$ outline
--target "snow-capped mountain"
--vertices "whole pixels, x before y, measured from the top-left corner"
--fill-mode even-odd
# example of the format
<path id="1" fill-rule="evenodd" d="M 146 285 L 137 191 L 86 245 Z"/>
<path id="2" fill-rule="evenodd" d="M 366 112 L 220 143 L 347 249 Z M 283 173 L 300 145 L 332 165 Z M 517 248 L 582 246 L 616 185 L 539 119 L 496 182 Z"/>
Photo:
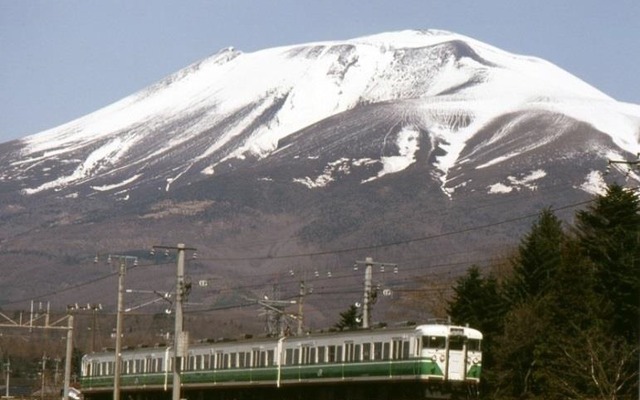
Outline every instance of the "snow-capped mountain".
<path id="1" fill-rule="evenodd" d="M 191 180 L 216 173 L 225 164 L 247 158 L 267 158 L 279 149 L 279 143 L 304 128 L 341 113 L 373 104 L 389 103 L 388 111 L 398 119 L 398 126 L 387 140 L 398 147 L 398 153 L 365 160 L 351 160 L 357 164 L 378 167 L 365 181 L 404 169 L 411 164 L 416 150 L 421 147 L 419 132 L 426 131 L 433 150 L 442 152 L 433 161 L 444 191 L 452 192 L 450 170 L 464 163 L 472 163 L 481 155 L 495 150 L 493 146 L 526 116 L 516 118 L 499 133 L 467 153 L 462 153 L 466 145 L 485 127 L 505 115 L 524 112 L 556 115 L 565 128 L 575 121 L 584 122 L 609 136 L 619 151 L 608 148 L 593 148 L 605 157 L 621 156 L 620 151 L 636 154 L 640 148 L 638 141 L 639 106 L 621 104 L 555 66 L 539 59 L 514 55 L 463 36 L 441 31 L 406 31 L 366 37 L 340 42 L 324 42 L 271 49 L 245 54 L 230 48 L 182 70 L 153 86 L 87 116 L 22 140 L 20 148 L 1 166 L 1 181 L 18 180 L 25 195 L 52 190 L 79 191 L 84 195 L 94 191 L 122 195 L 142 185 L 154 184 L 161 190 L 170 191 L 188 173 Z M 477 168 L 503 162 L 544 144 L 537 141 L 484 160 Z M 314 185 L 318 177 L 300 176 L 295 178 L 302 184 Z M 556 137 L 563 135 L 559 128 Z"/>
<path id="2" fill-rule="evenodd" d="M 538 58 L 512 54 L 465 36 L 443 31 L 401 31 L 346 40 L 279 47 L 246 54 L 229 47 L 174 74 L 152 86 L 82 118 L 23 139 L 0 145 L 0 199 L 5 222 L 1 247 L 5 255 L 27 247 L 27 239 L 50 243 L 52 231 L 72 236 L 77 226 L 93 229 L 75 252 L 105 251 L 105 247 L 133 248 L 183 235 L 200 242 L 237 243 L 222 251 L 231 257 L 250 252 L 250 238 L 266 238 L 276 229 L 289 244 L 270 244 L 270 256 L 306 249 L 357 248 L 407 242 L 435 234 L 534 213 L 548 205 L 563 206 L 597 192 L 610 179 L 603 175 L 608 159 L 629 159 L 640 152 L 640 106 L 618 102 L 557 66 Z M 513 239 L 512 231 L 453 238 L 451 245 Z M 194 233 L 167 227 L 171 218 L 187 218 Z M 129 223 L 129 236 L 104 226 Z M 399 258 L 401 250 L 380 249 Z M 131 225 L 145 232 L 133 234 Z M 632 172 L 626 179 L 640 179 Z"/>

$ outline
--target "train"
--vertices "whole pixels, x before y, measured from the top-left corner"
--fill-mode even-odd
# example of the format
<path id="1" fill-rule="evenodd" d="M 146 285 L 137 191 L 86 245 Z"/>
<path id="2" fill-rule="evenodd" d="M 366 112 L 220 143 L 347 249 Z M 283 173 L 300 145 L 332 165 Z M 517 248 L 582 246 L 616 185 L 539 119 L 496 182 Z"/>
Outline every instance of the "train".
<path id="1" fill-rule="evenodd" d="M 182 399 L 194 400 L 215 398 L 224 399 L 256 398 L 263 399 L 301 398 L 322 400 L 329 399 L 377 399 L 474 398 L 478 396 L 482 365 L 482 333 L 473 328 L 442 323 L 427 323 L 418 325 L 377 329 L 362 329 L 290 336 L 211 341 L 190 345 L 176 361 L 172 347 L 140 347 L 122 351 L 119 385 L 126 398 L 138 400 L 171 399 L 173 362 L 179 362 Z M 111 399 L 114 383 L 114 351 L 104 351 L 84 355 L 81 364 L 80 385 L 85 399 L 96 400 Z"/>

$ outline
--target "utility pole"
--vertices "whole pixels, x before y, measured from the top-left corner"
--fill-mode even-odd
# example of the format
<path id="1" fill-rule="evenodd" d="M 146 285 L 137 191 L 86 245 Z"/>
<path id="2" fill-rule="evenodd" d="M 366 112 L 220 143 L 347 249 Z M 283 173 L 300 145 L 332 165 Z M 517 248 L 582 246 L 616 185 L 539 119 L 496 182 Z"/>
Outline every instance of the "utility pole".
<path id="1" fill-rule="evenodd" d="M 371 257 L 366 257 L 364 261 L 356 261 L 356 268 L 358 264 L 366 264 L 365 273 L 364 286 L 362 324 L 362 328 L 369 328 L 370 326 L 372 298 L 372 269 L 373 265 L 382 266 L 380 267 L 390 266 L 397 267 L 397 264 L 388 263 L 374 262 Z"/>
<path id="2" fill-rule="evenodd" d="M 97 318 L 97 311 L 102 310 L 102 304 L 98 303 L 99 304 L 88 304 L 88 307 L 92 310 L 92 314 L 91 337 L 91 352 L 94 352 L 96 347 L 96 340 Z"/>
<path id="3" fill-rule="evenodd" d="M 5 392 L 5 397 L 8 399 L 10 395 L 10 378 L 11 368 L 10 359 L 8 358 L 6 363 L 4 364 L 5 368 L 5 385 L 6 383 Z"/>
<path id="4" fill-rule="evenodd" d="M 43 353 L 42 360 L 42 367 L 41 386 L 41 399 L 44 399 L 45 395 L 45 383 L 46 363 L 46 353 Z"/>
<path id="5" fill-rule="evenodd" d="M 185 244 L 179 244 L 175 247 L 159 246 L 153 246 L 154 249 L 177 250 L 178 254 L 177 261 L 176 286 L 175 305 L 174 348 L 173 376 L 172 391 L 172 400 L 180 400 L 181 382 L 181 374 L 182 360 L 187 354 L 188 337 L 187 333 L 183 331 L 183 302 L 190 287 L 185 286 L 185 250 L 195 251 L 198 249 L 185 247 Z"/>
<path id="6" fill-rule="evenodd" d="M 121 359 L 122 345 L 122 336 L 124 307 L 123 303 L 124 299 L 124 279 L 126 274 L 127 264 L 129 260 L 133 261 L 133 266 L 137 265 L 138 258 L 133 256 L 121 255 L 109 255 L 108 260 L 109 264 L 114 258 L 118 260 L 118 279 L 117 302 L 116 332 L 115 345 L 114 381 L 113 400 L 120 400 L 120 389 L 122 361 Z"/>
<path id="7" fill-rule="evenodd" d="M 297 326 L 297 335 L 299 336 L 303 334 L 303 320 L 304 322 L 303 313 L 303 308 L 304 298 L 306 291 L 304 280 L 300 280 L 299 295 L 298 305 Z"/>
<path id="8" fill-rule="evenodd" d="M 10 323 L 0 323 L 0 327 L 11 328 L 18 328 L 27 329 L 31 332 L 35 329 L 40 329 L 47 330 L 51 329 L 56 330 L 67 330 L 67 335 L 65 369 L 65 374 L 63 394 L 63 399 L 66 400 L 68 397 L 70 384 L 71 370 L 71 362 L 73 346 L 73 326 L 74 320 L 72 310 L 76 309 L 76 305 L 67 306 L 67 315 L 64 317 L 50 324 L 49 322 L 48 309 L 45 321 L 46 321 L 46 325 L 34 325 L 33 322 L 37 319 L 31 319 L 24 325 L 22 321 L 22 317 L 20 317 L 19 321 L 15 321 L 4 314 L 0 310 L 0 317 L 8 321 Z M 9 397 L 10 360 L 5 364 L 6 370 L 6 396 Z M 66 319 L 67 321 L 67 327 L 57 326 L 57 324 Z"/>
<path id="9" fill-rule="evenodd" d="M 64 387 L 63 391 L 64 395 L 63 399 L 68 400 L 70 387 L 71 369 L 72 368 L 71 363 L 73 347 L 73 330 L 74 318 L 73 314 L 69 312 L 67 321 L 68 325 L 67 334 L 66 353 L 65 360 L 64 383 Z"/>

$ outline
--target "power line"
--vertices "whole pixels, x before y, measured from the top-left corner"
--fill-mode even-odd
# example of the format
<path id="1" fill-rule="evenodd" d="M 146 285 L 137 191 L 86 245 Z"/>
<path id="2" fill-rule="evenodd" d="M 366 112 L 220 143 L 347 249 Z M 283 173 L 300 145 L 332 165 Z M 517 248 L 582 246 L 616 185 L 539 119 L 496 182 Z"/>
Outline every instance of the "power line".
<path id="1" fill-rule="evenodd" d="M 539 212 L 495 222 L 448 232 L 381 244 L 313 252 L 289 254 L 273 256 L 231 257 L 220 257 L 200 258 L 199 261 L 244 261 L 277 260 L 319 256 L 326 255 L 341 254 L 359 251 L 381 249 L 396 246 L 404 245 L 426 241 L 489 228 L 501 225 L 533 218 L 539 215 Z M 117 275 L 117 273 L 114 273 L 81 283 L 72 286 L 33 297 L 25 298 L 8 302 L 2 304 L 3 306 L 21 303 L 32 300 L 36 300 L 57 295 L 83 287 L 88 286 Z M 594 199 L 587 200 L 550 209 L 553 211 L 559 211 L 572 208 L 591 203 Z M 161 265 L 166 263 L 138 265 L 136 268 Z"/>

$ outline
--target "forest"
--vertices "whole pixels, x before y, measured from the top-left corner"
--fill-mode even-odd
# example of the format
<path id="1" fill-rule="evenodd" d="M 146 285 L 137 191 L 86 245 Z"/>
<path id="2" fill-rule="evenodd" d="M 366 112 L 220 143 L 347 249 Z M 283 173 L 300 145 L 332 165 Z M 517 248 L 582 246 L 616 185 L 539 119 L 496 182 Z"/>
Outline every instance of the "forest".
<path id="1" fill-rule="evenodd" d="M 609 186 L 604 194 L 596 197 L 582 210 L 576 211 L 571 225 L 563 224 L 550 208 L 542 210 L 509 259 L 507 268 L 497 268 L 473 266 L 454 283 L 453 295 L 447 302 L 447 311 L 453 322 L 478 328 L 484 333 L 482 399 L 637 399 L 640 361 L 640 212 L 638 192 L 615 184 Z"/>

